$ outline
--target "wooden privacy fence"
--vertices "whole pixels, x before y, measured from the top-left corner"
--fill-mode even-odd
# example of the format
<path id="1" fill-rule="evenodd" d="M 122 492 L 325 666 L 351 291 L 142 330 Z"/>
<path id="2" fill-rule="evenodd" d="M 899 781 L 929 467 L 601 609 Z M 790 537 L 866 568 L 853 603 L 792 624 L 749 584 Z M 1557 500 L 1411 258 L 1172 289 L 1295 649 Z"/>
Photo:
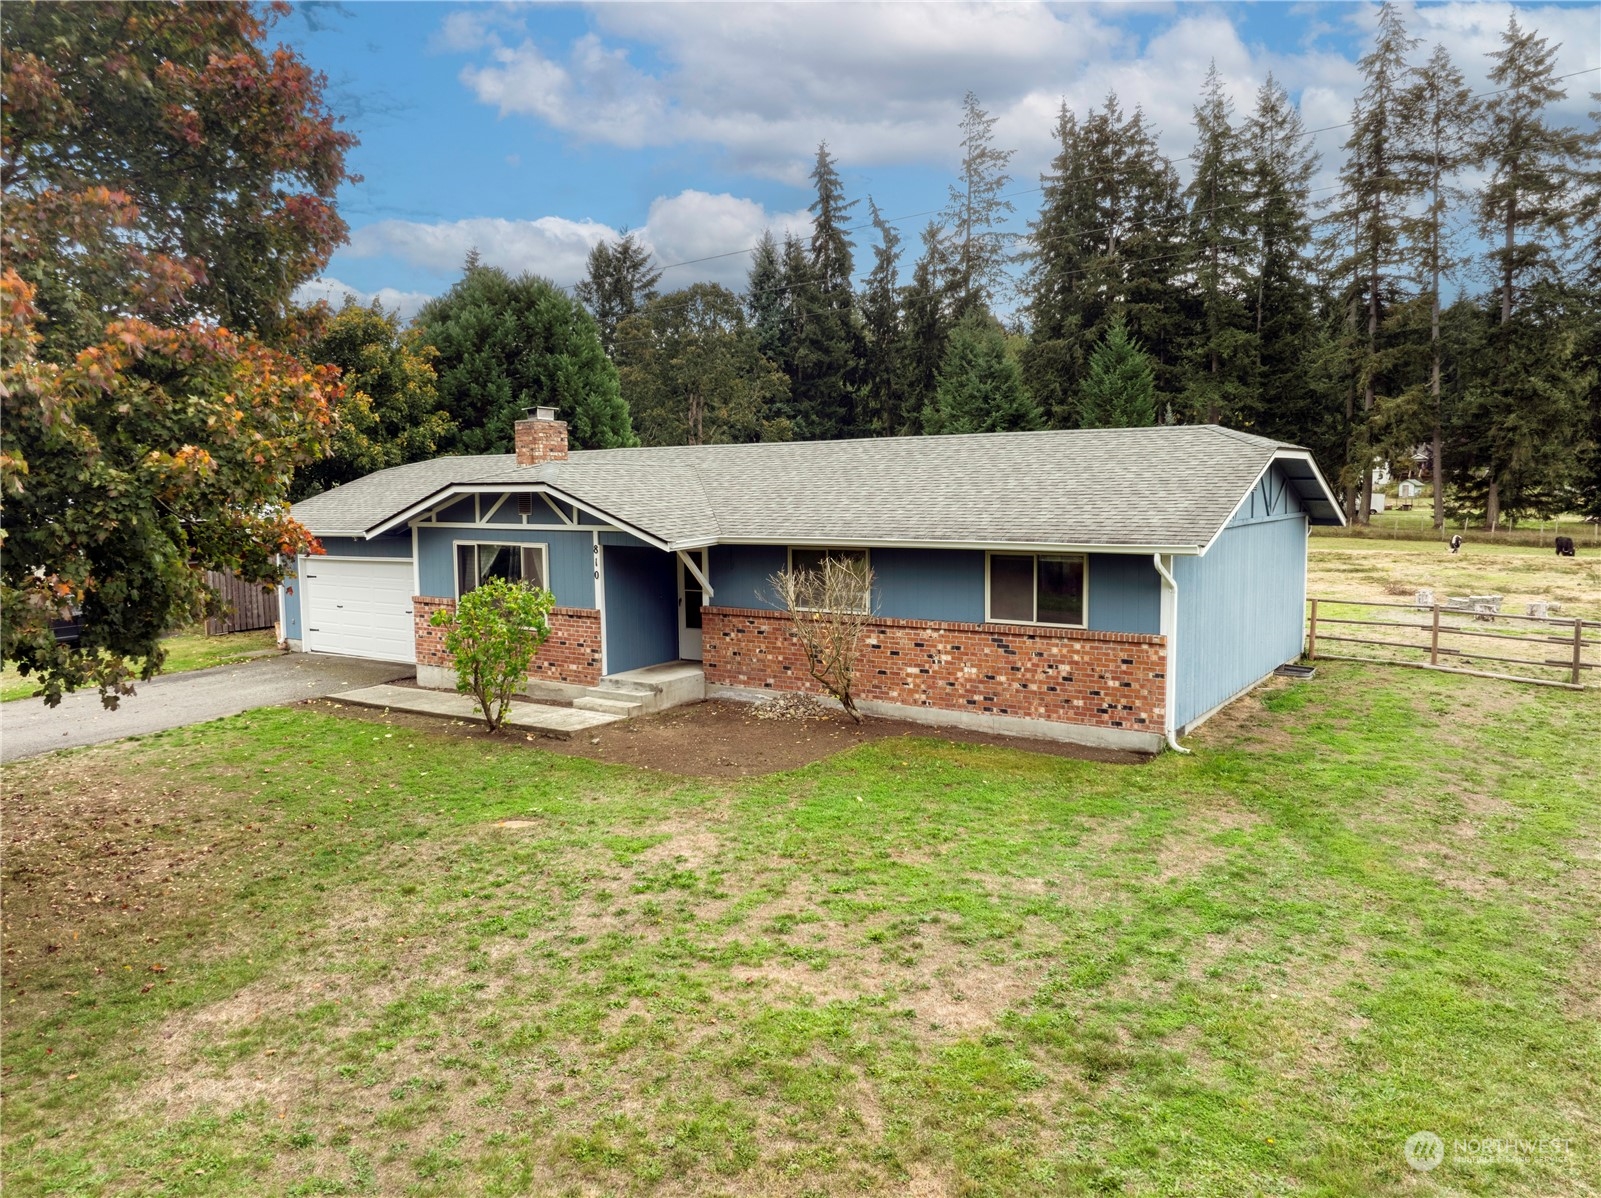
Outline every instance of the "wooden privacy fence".
<path id="1" fill-rule="evenodd" d="M 206 582 L 221 594 L 229 610 L 229 615 L 222 619 L 207 619 L 206 624 L 206 635 L 216 635 L 274 627 L 278 614 L 276 594 L 274 590 L 242 581 L 230 573 L 218 571 L 206 571 Z"/>
<path id="2" fill-rule="evenodd" d="M 1601 622 L 1544 615 L 1517 615 L 1491 610 L 1488 604 L 1465 608 L 1455 605 L 1314 599 L 1309 599 L 1306 650 L 1307 658 L 1374 662 L 1576 689 L 1601 682 Z M 1479 663 L 1521 667 L 1518 673 L 1479 667 Z M 1384 629 L 1378 637 L 1368 634 L 1367 629 Z M 1346 646 L 1364 647 L 1358 653 L 1347 652 Z M 1389 609 L 1375 614 L 1368 609 Z"/>

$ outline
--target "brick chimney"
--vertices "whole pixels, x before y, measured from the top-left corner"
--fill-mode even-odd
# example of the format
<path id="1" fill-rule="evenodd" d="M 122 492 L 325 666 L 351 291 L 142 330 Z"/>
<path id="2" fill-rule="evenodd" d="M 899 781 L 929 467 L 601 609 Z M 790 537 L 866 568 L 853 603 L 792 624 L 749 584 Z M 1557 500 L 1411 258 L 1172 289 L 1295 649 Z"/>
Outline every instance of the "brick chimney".
<path id="1" fill-rule="evenodd" d="M 514 440 L 517 466 L 536 466 L 549 461 L 559 461 L 568 459 L 568 427 L 566 422 L 556 420 L 556 409 L 552 407 L 537 407 L 529 409 L 527 416 L 514 424 Z"/>

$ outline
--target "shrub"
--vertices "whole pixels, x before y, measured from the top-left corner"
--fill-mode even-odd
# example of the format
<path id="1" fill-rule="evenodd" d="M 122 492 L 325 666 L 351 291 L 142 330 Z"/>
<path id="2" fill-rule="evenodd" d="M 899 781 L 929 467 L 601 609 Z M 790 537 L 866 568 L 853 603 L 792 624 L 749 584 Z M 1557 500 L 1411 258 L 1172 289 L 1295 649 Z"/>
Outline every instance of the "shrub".
<path id="1" fill-rule="evenodd" d="M 549 634 L 549 615 L 555 600 L 549 591 L 491 577 L 459 600 L 454 611 L 442 609 L 432 615 L 430 625 L 447 629 L 443 644 L 455 661 L 458 691 L 476 698 L 491 731 L 500 729 L 514 693 L 525 687 L 529 665 Z"/>

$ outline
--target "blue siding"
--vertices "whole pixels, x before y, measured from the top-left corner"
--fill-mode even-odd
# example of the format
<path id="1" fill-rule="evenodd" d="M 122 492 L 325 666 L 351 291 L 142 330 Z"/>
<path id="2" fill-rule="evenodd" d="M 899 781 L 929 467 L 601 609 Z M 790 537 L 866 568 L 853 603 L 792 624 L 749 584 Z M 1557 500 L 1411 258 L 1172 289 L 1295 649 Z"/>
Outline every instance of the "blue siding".
<path id="1" fill-rule="evenodd" d="M 472 523 L 476 521 L 477 514 L 475 496 L 468 496 L 453 503 L 436 514 L 436 519 L 441 522 Z"/>
<path id="2" fill-rule="evenodd" d="M 1088 627 L 1095 631 L 1160 634 L 1161 580 L 1149 555 L 1091 554 L 1088 566 Z"/>
<path id="3" fill-rule="evenodd" d="M 288 562 L 284 579 L 279 588 L 284 620 L 283 637 L 288 640 L 302 640 L 298 566 L 298 560 Z"/>
<path id="4" fill-rule="evenodd" d="M 1299 497 L 1278 467 L 1275 466 L 1266 472 L 1242 503 L 1230 523 L 1236 525 L 1259 522 L 1303 514 L 1304 509 Z"/>
<path id="5" fill-rule="evenodd" d="M 982 551 L 872 548 L 870 558 L 875 577 L 875 611 L 887 618 L 979 623 L 985 620 L 985 555 Z M 1093 554 L 1089 562 L 1089 627 L 1094 630 L 1157 634 L 1160 630 L 1160 580 L 1148 555 Z M 769 609 L 775 606 L 767 579 L 787 565 L 787 551 L 781 546 L 721 545 L 710 548 L 710 565 L 715 605 Z"/>
<path id="6" fill-rule="evenodd" d="M 883 548 L 870 550 L 870 562 L 875 578 L 875 610 L 883 617 L 975 623 L 983 623 L 985 611 L 984 553 L 980 551 Z"/>
<path id="7" fill-rule="evenodd" d="M 714 591 L 713 606 L 774 610 L 776 605 L 767 579 L 787 566 L 787 551 L 783 546 L 715 545 L 709 548 L 709 579 Z"/>
<path id="8" fill-rule="evenodd" d="M 595 600 L 593 539 L 590 532 L 549 531 L 488 524 L 479 529 L 435 528 L 421 524 L 418 528 L 419 580 L 423 596 L 453 597 L 455 593 L 455 545 L 459 542 L 488 541 L 522 544 L 545 544 L 548 548 L 550 585 L 559 606 L 594 609 Z"/>
<path id="9" fill-rule="evenodd" d="M 1175 557 L 1174 574 L 1178 587 L 1178 630 L 1175 721 L 1181 728 L 1301 654 L 1305 597 L 1306 519 L 1267 518 L 1227 528 L 1203 557 Z"/>
<path id="10" fill-rule="evenodd" d="M 678 659 L 677 581 L 675 556 L 651 547 L 607 543 L 603 551 L 606 611 L 604 619 L 606 672 L 615 673 Z"/>

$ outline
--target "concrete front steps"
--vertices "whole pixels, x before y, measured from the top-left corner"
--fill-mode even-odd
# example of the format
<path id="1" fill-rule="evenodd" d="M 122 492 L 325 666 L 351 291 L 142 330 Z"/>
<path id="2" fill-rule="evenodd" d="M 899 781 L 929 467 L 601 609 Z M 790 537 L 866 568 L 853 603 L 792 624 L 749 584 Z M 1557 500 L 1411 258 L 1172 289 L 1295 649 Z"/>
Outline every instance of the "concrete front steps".
<path id="1" fill-rule="evenodd" d="M 622 718 L 629 718 L 703 700 L 705 696 L 704 672 L 699 663 L 680 661 L 604 676 L 596 687 L 583 687 L 566 684 L 531 681 L 526 692 L 536 700 L 568 704 L 575 709 Z"/>

